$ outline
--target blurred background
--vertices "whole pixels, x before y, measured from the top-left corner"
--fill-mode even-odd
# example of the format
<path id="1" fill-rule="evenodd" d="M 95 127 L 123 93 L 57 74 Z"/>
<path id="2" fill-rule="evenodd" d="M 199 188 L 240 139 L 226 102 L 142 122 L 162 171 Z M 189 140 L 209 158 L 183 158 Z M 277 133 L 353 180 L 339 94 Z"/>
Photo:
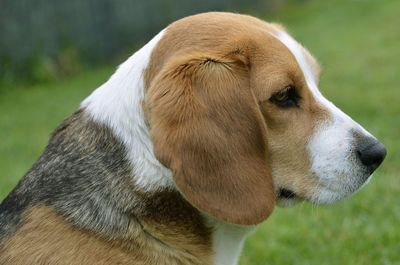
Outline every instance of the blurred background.
<path id="1" fill-rule="evenodd" d="M 334 205 L 316 206 L 305 203 L 290 209 L 277 208 L 272 216 L 247 240 L 240 265 L 262 264 L 400 264 L 400 177 L 400 72 L 400 0 L 333 0 L 329 1 L 303 0 L 206 0 L 199 1 L 179 0 L 72 0 L 68 1 L 52 0 L 0 0 L 0 201 L 5 197 L 39 156 L 46 144 L 50 133 L 63 119 L 78 108 L 80 102 L 92 91 L 107 80 L 117 66 L 158 32 L 174 20 L 188 15 L 206 11 L 230 11 L 251 14 L 265 20 L 283 23 L 295 38 L 305 45 L 321 62 L 323 69 L 321 89 L 326 96 L 385 143 L 388 150 L 388 156 L 369 184 L 350 198 Z"/>
<path id="2" fill-rule="evenodd" d="M 54 0 L 41 0 L 37 1 L 25 0 L 1 0 L 0 5 L 0 33 L 2 37 L 0 41 L 0 73 L 6 80 L 25 79 L 31 81 L 43 81 L 51 79 L 55 76 L 63 76 L 76 73 L 81 66 L 113 62 L 119 58 L 126 58 L 134 50 L 157 33 L 171 22 L 187 15 L 213 10 L 228 11 L 248 11 L 252 14 L 258 10 L 268 10 L 280 2 L 260 0 L 208 0 L 198 1 L 176 0 L 120 0 L 116 1 L 106 0 L 72 0 L 68 1 Z"/>

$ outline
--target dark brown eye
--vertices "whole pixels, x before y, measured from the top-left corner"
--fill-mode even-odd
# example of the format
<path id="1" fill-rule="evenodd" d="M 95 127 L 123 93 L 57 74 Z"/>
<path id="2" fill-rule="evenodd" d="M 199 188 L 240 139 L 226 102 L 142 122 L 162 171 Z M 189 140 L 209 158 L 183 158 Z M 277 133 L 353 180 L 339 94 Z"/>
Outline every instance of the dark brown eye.
<path id="1" fill-rule="evenodd" d="M 298 108 L 298 105 L 300 98 L 297 93 L 295 88 L 292 86 L 288 86 L 283 89 L 279 91 L 272 95 L 270 99 L 270 101 L 279 107 L 285 108 L 290 107 L 297 106 Z"/>

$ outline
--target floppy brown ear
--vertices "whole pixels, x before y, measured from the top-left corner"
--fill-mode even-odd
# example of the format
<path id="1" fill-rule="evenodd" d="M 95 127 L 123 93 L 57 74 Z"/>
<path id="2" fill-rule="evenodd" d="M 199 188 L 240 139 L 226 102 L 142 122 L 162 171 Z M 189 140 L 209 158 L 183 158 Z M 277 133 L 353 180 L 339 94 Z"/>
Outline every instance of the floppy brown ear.
<path id="1" fill-rule="evenodd" d="M 268 160 L 267 142 L 265 124 L 254 95 L 250 87 L 247 66 L 237 58 L 219 58 L 197 55 L 176 58 L 162 69 L 151 82 L 145 97 L 145 107 L 150 126 L 150 133 L 156 156 L 163 164 L 172 170 L 174 180 L 178 189 L 191 204 L 203 212 L 230 223 L 249 225 L 260 223 L 268 217 L 273 210 L 275 197 Z"/>

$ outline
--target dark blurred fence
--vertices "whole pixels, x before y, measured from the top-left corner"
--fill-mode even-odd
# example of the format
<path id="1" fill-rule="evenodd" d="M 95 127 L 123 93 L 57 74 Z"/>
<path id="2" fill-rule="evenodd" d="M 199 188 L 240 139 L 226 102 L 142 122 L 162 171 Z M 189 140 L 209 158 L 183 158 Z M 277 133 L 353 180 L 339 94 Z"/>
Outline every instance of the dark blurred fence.
<path id="1" fill-rule="evenodd" d="M 120 56 L 125 56 L 146 41 L 172 21 L 191 14 L 207 11 L 219 11 L 264 12 L 273 1 L 267 0 L 126 0 L 0 0 L 0 79 L 15 78 L 28 80 L 45 79 L 47 75 L 68 73 L 73 71 L 83 63 L 106 63 Z"/>

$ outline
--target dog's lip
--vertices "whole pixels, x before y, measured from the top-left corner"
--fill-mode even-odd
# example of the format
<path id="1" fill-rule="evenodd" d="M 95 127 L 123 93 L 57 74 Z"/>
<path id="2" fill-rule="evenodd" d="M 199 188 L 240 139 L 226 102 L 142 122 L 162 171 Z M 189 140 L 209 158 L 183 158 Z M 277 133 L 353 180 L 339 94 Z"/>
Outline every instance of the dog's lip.
<path id="1" fill-rule="evenodd" d="M 285 199 L 289 200 L 291 199 L 295 199 L 297 196 L 295 192 L 289 189 L 285 188 L 279 188 L 278 192 L 277 193 L 277 197 L 280 199 Z"/>

